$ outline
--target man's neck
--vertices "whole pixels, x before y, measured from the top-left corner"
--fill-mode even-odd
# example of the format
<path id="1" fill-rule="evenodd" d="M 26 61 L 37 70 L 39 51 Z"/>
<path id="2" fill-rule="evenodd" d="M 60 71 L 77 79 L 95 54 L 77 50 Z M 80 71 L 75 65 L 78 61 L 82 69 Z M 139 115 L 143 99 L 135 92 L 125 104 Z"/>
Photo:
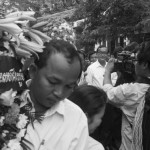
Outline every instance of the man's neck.
<path id="1" fill-rule="evenodd" d="M 100 64 L 104 67 L 106 65 L 106 61 L 104 60 L 98 60 Z"/>
<path id="2" fill-rule="evenodd" d="M 36 101 L 30 89 L 30 97 L 32 102 L 34 106 L 35 112 L 43 114 L 47 111 L 47 108 L 44 107 Z"/>

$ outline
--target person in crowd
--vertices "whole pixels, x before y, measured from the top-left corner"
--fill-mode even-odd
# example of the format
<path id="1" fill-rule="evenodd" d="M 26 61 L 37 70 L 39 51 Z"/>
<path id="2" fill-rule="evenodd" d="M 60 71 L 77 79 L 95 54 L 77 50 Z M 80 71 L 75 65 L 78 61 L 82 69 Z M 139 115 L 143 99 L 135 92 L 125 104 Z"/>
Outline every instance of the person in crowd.
<path id="1" fill-rule="evenodd" d="M 124 66 L 120 67 L 116 67 L 118 68 L 115 67 L 115 70 L 117 73 L 118 78 L 117 79 L 115 86 L 125 83 L 130 83 L 135 81 L 134 77 L 134 73 L 131 73 L 125 69 L 121 68 Z M 119 62 L 123 61 L 121 62 L 125 64 L 123 65 L 127 65 L 127 57 L 122 55 L 121 53 L 125 50 L 120 46 L 119 46 L 115 48 L 113 53 L 114 59 L 115 57 L 116 61 L 121 61 Z M 130 50 L 131 51 L 132 51 L 130 47 L 131 46 L 128 46 Z M 124 62 L 122 59 L 124 59 L 125 58 Z M 127 51 L 127 48 L 126 49 Z"/>
<path id="2" fill-rule="evenodd" d="M 96 51 L 90 51 L 88 54 L 88 58 L 91 64 L 97 61 L 97 56 Z"/>
<path id="3" fill-rule="evenodd" d="M 115 48 L 113 52 L 113 57 L 117 59 L 118 53 L 121 53 L 123 51 L 123 47 L 122 46 L 119 46 L 115 47 Z"/>
<path id="4" fill-rule="evenodd" d="M 85 64 L 86 66 L 85 62 L 85 58 L 86 56 L 83 50 L 77 50 L 78 53 L 82 63 L 82 68 L 84 72 L 85 70 Z"/>
<path id="5" fill-rule="evenodd" d="M 105 69 L 107 62 L 108 53 L 108 49 L 105 47 L 100 46 L 99 48 L 98 46 L 97 52 L 98 60 L 92 64 L 87 68 L 87 73 L 86 80 L 87 84 L 95 86 L 101 88 L 103 87 L 103 81 L 104 77 Z M 112 73 L 112 80 L 114 85 L 117 79 L 117 75 L 116 73 Z"/>
<path id="6" fill-rule="evenodd" d="M 106 102 L 107 100 L 107 96 L 105 92 L 103 90 L 93 86 L 89 85 L 80 85 L 82 86 L 78 86 L 70 96 L 69 99 L 80 107 L 86 115 L 88 119 L 89 134 L 90 133 L 91 135 L 100 124 L 101 124 L 105 109 Z M 104 150 L 104 148 L 101 143 L 100 143 L 91 137 L 89 137 L 88 148 L 88 150 Z"/>
<path id="7" fill-rule="evenodd" d="M 146 41 L 141 44 L 137 53 L 136 59 L 134 60 L 135 66 L 136 82 L 132 83 L 127 83 L 119 85 L 115 87 L 113 87 L 111 79 L 111 72 L 113 71 L 114 65 L 114 61 L 115 61 L 112 57 L 107 64 L 104 79 L 104 90 L 107 92 L 108 100 L 111 103 L 122 110 L 122 140 L 120 148 L 120 150 L 146 150 L 150 149 L 149 138 L 150 140 L 150 131 L 149 127 L 150 123 L 150 117 L 149 113 L 150 103 L 149 104 L 150 96 L 150 45 L 150 41 Z"/>
<path id="8" fill-rule="evenodd" d="M 31 65 L 29 71 L 31 79 L 32 79 L 29 87 L 30 91 L 30 96 L 29 98 L 34 106 L 33 113 L 38 116 L 40 115 L 43 119 L 41 121 L 35 120 L 32 124 L 28 126 L 27 130 L 26 139 L 32 143 L 35 150 L 86 150 L 87 143 L 88 137 L 88 130 L 87 119 L 85 115 L 81 109 L 76 105 L 72 102 L 66 99 L 72 92 L 78 81 L 81 75 L 82 70 L 81 63 L 79 56 L 74 46 L 68 42 L 61 40 L 51 40 L 50 42 L 46 43 L 43 52 L 39 54 L 39 59 L 34 61 L 36 62 Z"/>
<path id="9" fill-rule="evenodd" d="M 81 60 L 82 64 L 82 73 L 80 79 L 78 83 L 78 85 L 81 85 L 86 84 L 85 78 L 86 76 L 86 65 L 85 58 L 86 56 L 84 52 L 85 51 L 79 50 L 77 51 Z"/>
<path id="10" fill-rule="evenodd" d="M 120 109 L 113 106 L 112 104 L 108 103 L 106 105 L 105 112 L 103 118 L 103 120 L 100 126 L 98 126 L 96 130 L 91 134 L 92 137 L 103 144 L 104 148 L 107 150 L 111 149 L 118 150 L 120 146 L 121 140 L 121 121 L 122 113 Z M 114 49 L 114 51 L 111 57 L 113 57 L 117 59 L 117 53 L 122 51 L 124 49 L 120 46 L 119 46 Z M 115 87 L 117 83 L 118 84 L 121 78 L 120 78 L 119 74 L 122 74 L 118 71 L 116 71 L 118 77 L 115 85 Z M 121 81 L 122 83 L 124 82 L 122 81 Z"/>

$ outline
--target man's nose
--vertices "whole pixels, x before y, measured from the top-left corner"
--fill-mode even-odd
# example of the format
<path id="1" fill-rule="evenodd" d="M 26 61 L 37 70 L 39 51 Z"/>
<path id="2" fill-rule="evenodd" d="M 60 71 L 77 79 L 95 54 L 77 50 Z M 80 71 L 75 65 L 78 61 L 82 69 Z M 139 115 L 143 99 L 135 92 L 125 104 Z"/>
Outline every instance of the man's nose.
<path id="1" fill-rule="evenodd" d="M 55 86 L 54 91 L 54 95 L 60 98 L 61 98 L 64 92 L 63 93 L 64 89 L 63 86 Z"/>

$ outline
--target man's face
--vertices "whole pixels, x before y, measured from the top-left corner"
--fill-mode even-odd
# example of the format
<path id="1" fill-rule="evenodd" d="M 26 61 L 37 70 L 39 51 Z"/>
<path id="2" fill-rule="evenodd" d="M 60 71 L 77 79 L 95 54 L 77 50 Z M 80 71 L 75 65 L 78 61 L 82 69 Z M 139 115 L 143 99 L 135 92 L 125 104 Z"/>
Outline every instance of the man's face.
<path id="1" fill-rule="evenodd" d="M 78 79 L 80 71 L 80 64 L 79 60 L 75 59 L 73 63 L 71 64 L 68 63 L 67 60 L 64 55 L 60 53 L 55 53 L 57 54 L 53 54 L 48 58 L 47 63 L 47 65 L 39 70 L 36 71 L 33 78 L 31 85 L 31 92 L 33 96 L 35 103 L 38 103 L 38 105 L 46 108 L 46 109 L 51 107 L 57 103 L 70 95 Z"/>
<path id="2" fill-rule="evenodd" d="M 90 62 L 93 63 L 97 60 L 97 54 L 95 53 L 91 55 L 90 58 Z"/>
<path id="3" fill-rule="evenodd" d="M 105 60 L 106 61 L 108 57 L 107 50 L 107 48 L 105 47 L 101 48 L 99 48 L 97 52 L 97 56 L 99 60 Z"/>

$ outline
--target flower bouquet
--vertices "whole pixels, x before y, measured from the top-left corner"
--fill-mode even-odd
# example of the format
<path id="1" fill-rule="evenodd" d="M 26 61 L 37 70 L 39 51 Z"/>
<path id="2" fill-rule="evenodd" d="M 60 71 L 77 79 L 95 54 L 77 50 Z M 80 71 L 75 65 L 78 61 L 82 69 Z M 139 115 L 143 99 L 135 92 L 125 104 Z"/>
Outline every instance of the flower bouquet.
<path id="1" fill-rule="evenodd" d="M 30 27 L 30 21 L 34 22 L 37 19 L 34 16 L 35 12 L 31 11 L 21 11 L 13 12 L 5 15 L 5 7 L 3 10 L 3 0 L 0 4 L 0 20 L 0 150 L 31 150 L 32 144 L 28 141 L 25 138 L 27 127 L 30 122 L 33 126 L 33 122 L 35 119 L 39 121 L 42 119 L 42 115 L 40 113 L 36 113 L 31 112 L 32 108 L 32 104 L 29 97 L 29 90 L 27 89 L 26 82 L 25 73 L 30 65 L 25 64 L 26 60 L 30 58 L 34 58 L 38 59 L 38 53 L 43 53 L 44 43 L 50 40 L 51 38 L 39 31 Z"/>
<path id="2" fill-rule="evenodd" d="M 29 90 L 25 90 L 21 95 L 17 95 L 17 92 L 12 89 L 1 94 L 0 95 L 0 149 L 3 150 L 26 150 L 30 149 L 29 146 L 30 142 L 24 139 L 24 137 L 26 133 L 27 126 L 33 118 L 31 113 L 30 112 L 31 108 L 32 110 L 32 105 L 28 99 L 28 94 Z"/>

